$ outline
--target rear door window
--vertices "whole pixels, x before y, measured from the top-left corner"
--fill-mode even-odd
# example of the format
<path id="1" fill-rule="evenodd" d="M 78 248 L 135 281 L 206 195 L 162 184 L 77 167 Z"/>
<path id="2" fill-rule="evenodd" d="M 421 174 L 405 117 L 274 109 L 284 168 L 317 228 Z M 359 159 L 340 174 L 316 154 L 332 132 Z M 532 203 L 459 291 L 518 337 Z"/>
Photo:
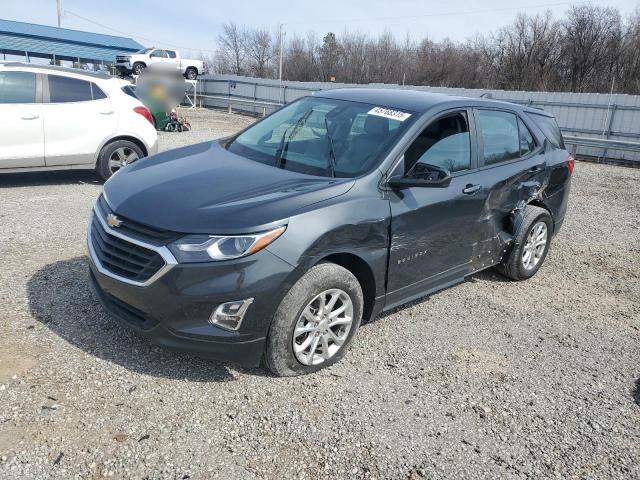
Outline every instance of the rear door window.
<path id="1" fill-rule="evenodd" d="M 49 93 L 49 103 L 64 103 L 90 101 L 93 97 L 92 92 L 91 82 L 79 79 L 55 75 L 48 75 Z"/>
<path id="2" fill-rule="evenodd" d="M 545 136 L 551 143 L 553 145 L 558 148 L 565 148 L 561 132 L 555 118 L 544 115 L 534 114 L 536 113 L 526 112 L 529 116 L 542 131 Z"/>
<path id="3" fill-rule="evenodd" d="M 516 159 L 520 157 L 520 143 L 518 125 L 518 120 L 515 114 L 507 112 L 494 110 L 479 110 L 479 120 L 480 132 L 482 137 L 484 152 L 484 164 L 489 165 L 511 160 Z"/>
<path id="4" fill-rule="evenodd" d="M 36 97 L 36 74 L 29 72 L 22 72 L 12 71 L 10 72 L 0 72 L 0 104 L 10 104 L 35 103 Z"/>
<path id="5" fill-rule="evenodd" d="M 176 51 L 166 50 L 168 57 L 173 59 L 176 58 Z"/>

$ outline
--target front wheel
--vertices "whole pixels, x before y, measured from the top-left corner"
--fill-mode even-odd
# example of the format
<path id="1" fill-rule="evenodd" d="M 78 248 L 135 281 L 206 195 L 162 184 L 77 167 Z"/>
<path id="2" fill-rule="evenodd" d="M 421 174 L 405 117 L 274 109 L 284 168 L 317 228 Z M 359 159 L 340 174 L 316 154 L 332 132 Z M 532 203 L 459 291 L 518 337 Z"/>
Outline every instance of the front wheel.
<path id="1" fill-rule="evenodd" d="M 525 209 L 520 223 L 514 237 L 514 246 L 498 267 L 499 272 L 510 279 L 519 281 L 533 277 L 543 264 L 549 249 L 553 227 L 552 218 L 547 210 L 529 204 Z"/>
<path id="2" fill-rule="evenodd" d="M 268 369 L 278 376 L 292 376 L 312 373 L 329 366 L 340 360 L 345 354 L 360 324 L 363 308 L 363 295 L 361 287 L 354 275 L 343 267 L 330 263 L 323 263 L 313 267 L 293 286 L 282 301 L 276 313 L 268 334 L 264 360 Z"/>

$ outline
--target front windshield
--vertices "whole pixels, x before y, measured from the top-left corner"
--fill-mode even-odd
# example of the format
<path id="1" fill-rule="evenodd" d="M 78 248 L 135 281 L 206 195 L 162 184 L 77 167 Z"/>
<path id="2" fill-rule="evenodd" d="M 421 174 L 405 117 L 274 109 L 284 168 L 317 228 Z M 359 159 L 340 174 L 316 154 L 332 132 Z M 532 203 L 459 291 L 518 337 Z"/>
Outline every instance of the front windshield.
<path id="1" fill-rule="evenodd" d="M 306 97 L 287 106 L 246 130 L 226 146 L 228 150 L 244 157 L 280 168 L 318 176 L 357 177 L 373 169 L 378 163 L 383 153 L 390 148 L 406 128 L 413 116 L 408 112 L 356 102 L 315 97 Z"/>
<path id="2" fill-rule="evenodd" d="M 154 48 L 146 48 L 141 50 L 140 50 L 135 53 L 139 54 L 145 54 L 151 51 Z"/>

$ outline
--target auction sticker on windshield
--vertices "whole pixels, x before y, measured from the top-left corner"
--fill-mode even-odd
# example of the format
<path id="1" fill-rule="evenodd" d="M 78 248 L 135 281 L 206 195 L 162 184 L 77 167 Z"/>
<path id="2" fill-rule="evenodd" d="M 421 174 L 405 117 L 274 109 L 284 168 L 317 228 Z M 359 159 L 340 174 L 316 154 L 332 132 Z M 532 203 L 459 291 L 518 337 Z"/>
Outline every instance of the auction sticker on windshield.
<path id="1" fill-rule="evenodd" d="M 373 115 L 395 120 L 402 121 L 402 122 L 408 119 L 412 115 L 402 111 L 390 109 L 382 107 L 375 107 L 369 111 L 367 115 Z"/>

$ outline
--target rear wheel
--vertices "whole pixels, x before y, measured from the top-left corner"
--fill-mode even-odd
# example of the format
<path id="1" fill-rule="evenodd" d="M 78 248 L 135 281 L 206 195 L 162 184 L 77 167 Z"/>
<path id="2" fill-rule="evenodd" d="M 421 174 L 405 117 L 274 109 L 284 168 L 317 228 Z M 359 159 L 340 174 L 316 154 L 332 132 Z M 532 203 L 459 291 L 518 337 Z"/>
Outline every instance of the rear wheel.
<path id="1" fill-rule="evenodd" d="M 265 365 L 277 376 L 293 376 L 315 372 L 340 360 L 345 354 L 360 324 L 363 308 L 363 296 L 360 284 L 352 273 L 340 266 L 330 263 L 322 263 L 309 270 L 290 290 L 280 304 L 269 331 L 265 353 Z"/>
<path id="2" fill-rule="evenodd" d="M 549 249 L 553 225 L 552 218 L 546 209 L 530 205 L 525 207 L 522 219 L 514 237 L 514 245 L 509 254 L 498 267 L 501 274 L 513 280 L 524 280 L 532 277 L 541 268 Z"/>
<path id="3" fill-rule="evenodd" d="M 120 169 L 144 156 L 143 152 L 139 146 L 132 142 L 127 140 L 118 140 L 104 146 L 99 155 L 97 166 L 97 170 L 105 181 Z"/>
<path id="4" fill-rule="evenodd" d="M 194 80 L 197 79 L 198 73 L 196 69 L 192 67 L 188 67 L 190 68 L 187 68 L 185 74 L 186 78 L 190 80 Z"/>

